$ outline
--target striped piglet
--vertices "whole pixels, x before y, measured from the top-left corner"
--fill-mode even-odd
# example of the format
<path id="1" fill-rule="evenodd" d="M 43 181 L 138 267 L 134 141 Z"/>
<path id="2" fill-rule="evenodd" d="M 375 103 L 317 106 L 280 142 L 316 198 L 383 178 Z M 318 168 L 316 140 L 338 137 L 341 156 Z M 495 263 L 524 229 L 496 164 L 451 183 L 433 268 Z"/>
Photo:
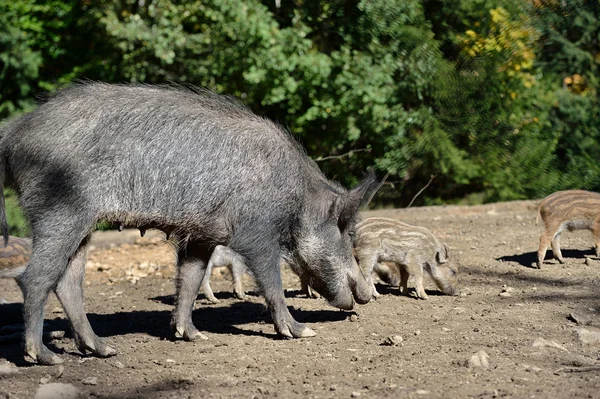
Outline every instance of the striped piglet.
<path id="1" fill-rule="evenodd" d="M 367 219 L 356 226 L 355 254 L 360 266 L 368 281 L 373 287 L 374 297 L 379 296 L 374 286 L 372 272 L 380 274 L 386 271 L 387 267 L 391 264 L 399 268 L 400 276 L 400 289 L 403 294 L 408 294 L 407 284 L 409 276 L 415 277 L 416 293 L 418 298 L 427 299 L 423 284 L 423 273 L 427 272 L 441 291 L 449 295 L 456 295 L 460 292 L 457 287 L 458 279 L 457 275 L 458 269 L 452 259 L 449 247 L 445 243 L 441 243 L 429 230 L 423 227 L 415 226 L 392 219 L 375 217 Z"/>

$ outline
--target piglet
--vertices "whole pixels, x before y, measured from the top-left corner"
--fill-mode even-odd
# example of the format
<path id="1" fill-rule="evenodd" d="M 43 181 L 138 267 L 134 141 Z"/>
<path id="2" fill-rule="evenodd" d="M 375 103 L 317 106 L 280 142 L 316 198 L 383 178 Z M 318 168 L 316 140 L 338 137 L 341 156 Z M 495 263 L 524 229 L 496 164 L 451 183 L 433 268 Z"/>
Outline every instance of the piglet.
<path id="1" fill-rule="evenodd" d="M 457 275 L 458 269 L 452 259 L 449 247 L 445 243 L 441 243 L 429 230 L 423 227 L 415 226 L 393 219 L 383 218 L 369 218 L 360 223 L 356 227 L 355 254 L 361 268 L 368 281 L 373 286 L 374 298 L 379 296 L 373 284 L 372 271 L 381 274 L 391 264 L 395 264 L 399 268 L 400 276 L 400 290 L 405 296 L 408 292 L 407 284 L 409 276 L 414 276 L 415 280 L 417 298 L 427 299 L 423 284 L 423 273 L 427 272 L 443 293 L 450 295 L 456 295 L 460 292 L 457 287 L 458 279 Z"/>
<path id="2" fill-rule="evenodd" d="M 560 263 L 564 263 L 564 259 L 561 252 L 559 241 L 561 233 L 565 228 L 570 231 L 586 229 L 591 230 L 594 236 L 595 244 L 596 256 L 600 257 L 600 194 L 593 192 L 581 190 L 569 190 L 565 191 L 559 191 L 552 194 L 543 199 L 540 203 L 536 220 L 536 226 L 540 217 L 545 225 L 545 229 L 541 236 L 539 248 L 537 256 L 537 267 L 540 268 L 544 260 L 547 248 L 550 243 L 555 257 Z"/>

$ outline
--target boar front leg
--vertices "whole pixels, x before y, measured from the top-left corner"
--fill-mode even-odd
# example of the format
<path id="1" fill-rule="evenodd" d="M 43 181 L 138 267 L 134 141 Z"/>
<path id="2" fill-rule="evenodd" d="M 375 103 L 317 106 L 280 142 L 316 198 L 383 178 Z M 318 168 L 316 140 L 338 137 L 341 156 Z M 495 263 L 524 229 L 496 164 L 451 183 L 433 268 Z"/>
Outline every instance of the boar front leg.
<path id="1" fill-rule="evenodd" d="M 311 337 L 317 334 L 313 330 L 295 320 L 290 313 L 285 300 L 283 287 L 281 279 L 280 262 L 280 254 L 279 250 L 272 250 L 278 247 L 274 244 L 266 247 L 271 249 L 264 251 L 252 251 L 253 255 L 246 256 L 248 261 L 248 265 L 253 273 L 271 312 L 276 331 L 281 335 L 288 338 L 296 338 Z"/>
<path id="2" fill-rule="evenodd" d="M 208 257 L 198 248 L 191 244 L 189 244 L 185 247 L 178 249 L 177 260 L 176 299 L 176 303 L 171 320 L 171 327 L 175 334 L 176 338 L 192 341 L 199 339 L 208 339 L 208 337 L 197 330 L 192 321 L 192 313 L 196 297 L 206 270 L 206 266 Z"/>

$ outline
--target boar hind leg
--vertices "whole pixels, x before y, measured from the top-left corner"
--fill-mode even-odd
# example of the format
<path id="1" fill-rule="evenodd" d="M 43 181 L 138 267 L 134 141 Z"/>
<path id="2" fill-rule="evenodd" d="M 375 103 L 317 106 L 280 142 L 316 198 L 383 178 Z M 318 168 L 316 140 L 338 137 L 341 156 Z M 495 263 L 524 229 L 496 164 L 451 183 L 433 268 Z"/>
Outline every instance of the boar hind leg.
<path id="1" fill-rule="evenodd" d="M 33 230 L 34 243 L 31 257 L 28 266 L 18 280 L 24 296 L 24 323 L 25 327 L 24 342 L 25 354 L 38 363 L 46 365 L 57 364 L 63 362 L 60 358 L 46 347 L 42 342 L 43 330 L 44 308 L 50 291 L 58 287 L 59 282 L 68 266 L 70 259 L 76 252 L 86 234 L 89 226 L 76 225 L 67 223 L 63 219 L 57 220 L 42 220 L 38 219 Z M 76 233 L 83 230 L 87 231 L 81 234 Z M 51 236 L 48 232 L 52 232 Z"/>
<path id="2" fill-rule="evenodd" d="M 296 338 L 311 337 L 317 334 L 313 330 L 295 320 L 290 313 L 286 304 L 284 294 L 281 278 L 279 251 L 274 251 L 275 245 L 267 246 L 272 249 L 266 253 L 268 251 L 252 251 L 255 256 L 247 256 L 248 264 L 252 271 L 269 307 L 275 327 L 276 331 L 281 335 L 288 338 Z"/>
<path id="3" fill-rule="evenodd" d="M 400 272 L 400 281 L 399 288 L 400 292 L 404 295 L 408 295 L 408 285 L 409 273 L 404 266 L 400 266 L 399 270 Z"/>
<path id="4" fill-rule="evenodd" d="M 176 301 L 176 305 L 171 317 L 171 327 L 175 334 L 176 338 L 188 341 L 193 341 L 199 339 L 209 339 L 203 334 L 197 330 L 192 321 L 192 313 L 196 297 L 206 270 L 208 255 L 191 244 L 178 249 L 177 258 Z"/>
<path id="5" fill-rule="evenodd" d="M 201 283 L 201 287 L 200 291 L 205 295 L 208 301 L 215 304 L 220 302 L 220 300 L 216 298 L 214 294 L 210 285 L 210 279 L 212 271 L 213 265 L 212 258 L 208 263 Z"/>
<path id="6" fill-rule="evenodd" d="M 541 269 L 542 264 L 543 264 L 547 248 L 550 243 L 549 234 L 548 236 L 547 231 L 544 231 L 541 236 L 540 239 L 540 243 L 537 255 L 537 265 L 538 269 Z"/>
<path id="7" fill-rule="evenodd" d="M 554 236 L 554 237 L 551 243 L 553 253 L 555 257 L 561 264 L 562 264 L 566 263 L 562 255 L 560 247 L 560 233 L 559 233 Z"/>
<path id="8" fill-rule="evenodd" d="M 243 275 L 246 268 L 244 264 L 238 259 L 232 259 L 231 266 L 231 270 L 233 281 L 233 288 L 234 294 L 238 299 L 242 300 L 246 300 L 245 292 L 243 286 Z"/>
<path id="9" fill-rule="evenodd" d="M 83 282 L 87 257 L 87 244 L 90 238 L 88 235 L 84 240 L 70 262 L 55 291 L 57 296 L 63 307 L 69 319 L 74 335 L 76 343 L 80 351 L 84 354 L 88 351 L 97 356 L 102 357 L 106 357 L 116 355 L 117 351 L 112 347 L 108 345 L 100 338 L 95 334 L 86 316 L 83 305 L 84 300 L 83 291 Z"/>

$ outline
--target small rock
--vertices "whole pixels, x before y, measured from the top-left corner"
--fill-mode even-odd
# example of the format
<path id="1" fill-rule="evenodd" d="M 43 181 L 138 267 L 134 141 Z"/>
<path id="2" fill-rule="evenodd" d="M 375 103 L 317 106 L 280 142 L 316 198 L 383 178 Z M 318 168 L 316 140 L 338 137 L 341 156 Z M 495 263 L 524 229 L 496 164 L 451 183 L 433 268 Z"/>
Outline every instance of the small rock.
<path id="1" fill-rule="evenodd" d="M 511 294 L 508 292 L 502 292 L 498 295 L 502 298 L 507 298 L 511 297 Z"/>
<path id="2" fill-rule="evenodd" d="M 421 389 L 419 389 L 414 392 L 418 395 L 426 395 L 430 393 L 429 391 Z"/>
<path id="3" fill-rule="evenodd" d="M 396 346 L 401 345 L 402 341 L 403 341 L 403 337 L 399 335 L 392 335 L 385 338 L 381 345 L 386 346 Z"/>
<path id="4" fill-rule="evenodd" d="M 55 366 L 54 371 L 53 369 L 52 373 L 56 379 L 60 378 L 63 374 L 65 369 L 64 366 L 59 364 L 60 365 Z"/>
<path id="5" fill-rule="evenodd" d="M 40 384 L 47 384 L 52 378 L 49 374 L 45 374 L 40 380 Z"/>
<path id="6" fill-rule="evenodd" d="M 74 386 L 70 384 L 58 383 L 49 383 L 39 387 L 35 395 L 34 399 L 77 399 L 81 397 L 79 390 Z"/>
<path id="7" fill-rule="evenodd" d="M 481 350 L 477 352 L 468 360 L 467 364 L 469 368 L 478 368 L 489 369 L 489 356 L 485 351 Z"/>
<path id="8" fill-rule="evenodd" d="M 419 336 L 421 333 L 421 331 L 420 330 L 416 330 L 414 333 L 415 336 Z"/>
<path id="9" fill-rule="evenodd" d="M 592 318 L 589 316 L 582 313 L 578 313 L 573 312 L 569 313 L 569 319 L 573 321 L 581 326 L 587 326 L 591 324 L 592 324 Z"/>
<path id="10" fill-rule="evenodd" d="M 98 381 L 97 377 L 88 377 L 81 381 L 83 385 L 97 385 Z"/>
<path id="11" fill-rule="evenodd" d="M 508 286 L 505 284 L 504 286 L 503 284 L 503 288 L 502 286 L 501 292 L 512 292 L 514 289 L 512 287 Z"/>
<path id="12" fill-rule="evenodd" d="M 592 330 L 583 328 L 577 330 L 577 334 L 578 338 L 582 343 L 589 344 L 593 345 L 600 344 L 600 331 Z"/>
<path id="13" fill-rule="evenodd" d="M 553 341 L 550 341 L 543 338 L 537 338 L 532 344 L 533 347 L 551 347 L 559 349 L 563 351 L 570 352 L 565 347 Z"/>
<path id="14" fill-rule="evenodd" d="M 352 322 L 357 322 L 358 320 L 358 316 L 356 314 L 352 314 L 349 318 L 349 321 Z"/>
<path id="15" fill-rule="evenodd" d="M 361 393 L 356 391 L 355 391 L 351 393 L 351 397 L 355 398 L 361 396 Z"/>
<path id="16" fill-rule="evenodd" d="M 333 386 L 330 386 L 329 390 L 331 391 L 335 391 L 337 390 L 337 386 L 335 385 L 331 385 Z"/>
<path id="17" fill-rule="evenodd" d="M 117 368 L 121 369 L 125 368 L 124 364 L 121 362 L 117 360 L 113 362 L 113 365 Z"/>
<path id="18" fill-rule="evenodd" d="M 446 332 L 450 332 L 451 330 L 451 329 L 444 327 L 443 326 L 442 331 Z"/>
<path id="19" fill-rule="evenodd" d="M 592 262 L 590 258 L 591 257 L 586 257 L 584 263 L 589 266 L 589 264 L 590 266 Z"/>
<path id="20" fill-rule="evenodd" d="M 534 366 L 526 365 L 524 364 L 523 366 L 527 372 L 536 372 L 536 373 L 541 371 L 541 368 Z"/>
<path id="21" fill-rule="evenodd" d="M 14 374 L 19 372 L 19 369 L 11 363 L 3 363 L 5 364 L 0 364 L 0 376 L 2 376 Z"/>

